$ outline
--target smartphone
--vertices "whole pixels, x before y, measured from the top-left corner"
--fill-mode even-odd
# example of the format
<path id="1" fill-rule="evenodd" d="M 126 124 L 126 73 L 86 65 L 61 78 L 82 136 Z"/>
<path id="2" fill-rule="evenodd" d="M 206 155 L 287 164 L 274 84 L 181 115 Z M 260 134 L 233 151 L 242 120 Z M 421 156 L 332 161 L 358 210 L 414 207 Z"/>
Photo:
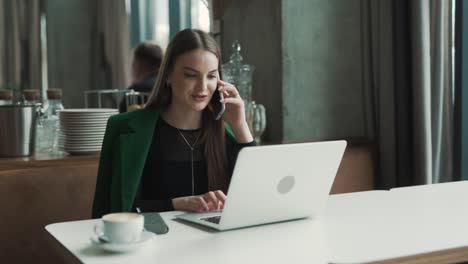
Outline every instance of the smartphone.
<path id="1" fill-rule="evenodd" d="M 153 213 L 142 213 L 144 216 L 144 226 L 145 230 L 158 234 L 164 234 L 168 233 L 169 229 L 169 228 L 162 218 L 159 213 L 151 212 Z"/>
<path id="2" fill-rule="evenodd" d="M 219 87 L 217 87 L 211 99 L 211 103 L 210 101 L 213 111 L 215 120 L 219 120 L 222 116 L 225 110 L 225 104 L 219 101 L 225 98 L 221 92 L 219 92 Z"/>

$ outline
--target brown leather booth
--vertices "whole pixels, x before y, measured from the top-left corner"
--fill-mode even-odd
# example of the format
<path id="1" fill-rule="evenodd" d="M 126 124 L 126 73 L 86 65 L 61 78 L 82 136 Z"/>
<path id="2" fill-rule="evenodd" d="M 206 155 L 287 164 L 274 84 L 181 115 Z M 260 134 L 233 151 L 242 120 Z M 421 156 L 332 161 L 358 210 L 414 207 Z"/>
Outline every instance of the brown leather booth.
<path id="1" fill-rule="evenodd" d="M 49 223 L 86 219 L 91 216 L 91 206 L 94 193 L 97 167 L 97 163 L 60 167 L 53 167 L 0 171 L 0 207 L 2 211 L 0 225 L 0 263 L 61 263 L 60 258 L 50 246 L 50 237 L 43 227 Z"/>
<path id="2" fill-rule="evenodd" d="M 0 159 L 0 206 L 1 210 L 0 219 L 0 263 L 62 263 L 62 259 L 52 245 L 56 241 L 44 230 L 45 226 L 51 223 L 86 219 L 90 218 L 97 171 L 98 156 L 85 158 L 79 157 L 71 157 L 61 160 L 38 161 L 32 160 L 11 160 Z M 370 145 L 366 144 L 350 145 L 347 149 L 332 189 L 332 193 L 338 193 L 369 190 L 373 189 L 374 169 Z"/>

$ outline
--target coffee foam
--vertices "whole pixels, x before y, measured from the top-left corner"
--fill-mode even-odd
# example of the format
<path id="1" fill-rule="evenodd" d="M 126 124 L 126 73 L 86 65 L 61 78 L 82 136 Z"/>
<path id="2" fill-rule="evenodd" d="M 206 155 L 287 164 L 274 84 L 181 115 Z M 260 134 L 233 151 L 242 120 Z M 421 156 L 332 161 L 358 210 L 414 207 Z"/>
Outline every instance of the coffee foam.
<path id="1" fill-rule="evenodd" d="M 106 221 L 119 222 L 125 222 L 136 219 L 141 217 L 141 215 L 140 214 L 132 213 L 114 213 L 112 214 L 104 215 L 102 219 Z"/>

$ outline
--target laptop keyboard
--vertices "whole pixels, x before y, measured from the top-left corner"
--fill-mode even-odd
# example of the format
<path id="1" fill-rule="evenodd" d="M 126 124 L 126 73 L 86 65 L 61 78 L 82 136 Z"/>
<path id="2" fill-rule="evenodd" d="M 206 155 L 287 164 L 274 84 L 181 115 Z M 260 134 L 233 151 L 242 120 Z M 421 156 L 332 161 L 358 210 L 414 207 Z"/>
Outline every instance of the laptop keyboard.
<path id="1" fill-rule="evenodd" d="M 219 223 L 221 219 L 221 216 L 214 216 L 212 217 L 200 218 L 200 220 L 202 220 L 216 224 L 220 224 Z"/>

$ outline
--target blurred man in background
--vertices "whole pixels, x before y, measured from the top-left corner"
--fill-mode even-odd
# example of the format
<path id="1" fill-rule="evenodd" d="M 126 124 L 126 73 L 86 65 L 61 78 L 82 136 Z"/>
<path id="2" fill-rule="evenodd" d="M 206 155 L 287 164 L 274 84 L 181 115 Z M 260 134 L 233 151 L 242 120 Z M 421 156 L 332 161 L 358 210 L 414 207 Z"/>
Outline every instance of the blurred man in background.
<path id="1" fill-rule="evenodd" d="M 132 85 L 127 89 L 131 89 L 137 92 L 146 93 L 150 93 L 154 87 L 163 56 L 163 52 L 160 46 L 150 41 L 146 41 L 138 44 L 134 49 L 133 53 L 133 57 L 131 69 Z M 124 112 L 128 111 L 127 106 L 126 98 L 124 98 L 120 104 L 119 109 L 120 112 Z M 143 102 L 139 102 L 137 106 L 131 106 L 136 107 L 139 105 L 143 106 Z"/>

